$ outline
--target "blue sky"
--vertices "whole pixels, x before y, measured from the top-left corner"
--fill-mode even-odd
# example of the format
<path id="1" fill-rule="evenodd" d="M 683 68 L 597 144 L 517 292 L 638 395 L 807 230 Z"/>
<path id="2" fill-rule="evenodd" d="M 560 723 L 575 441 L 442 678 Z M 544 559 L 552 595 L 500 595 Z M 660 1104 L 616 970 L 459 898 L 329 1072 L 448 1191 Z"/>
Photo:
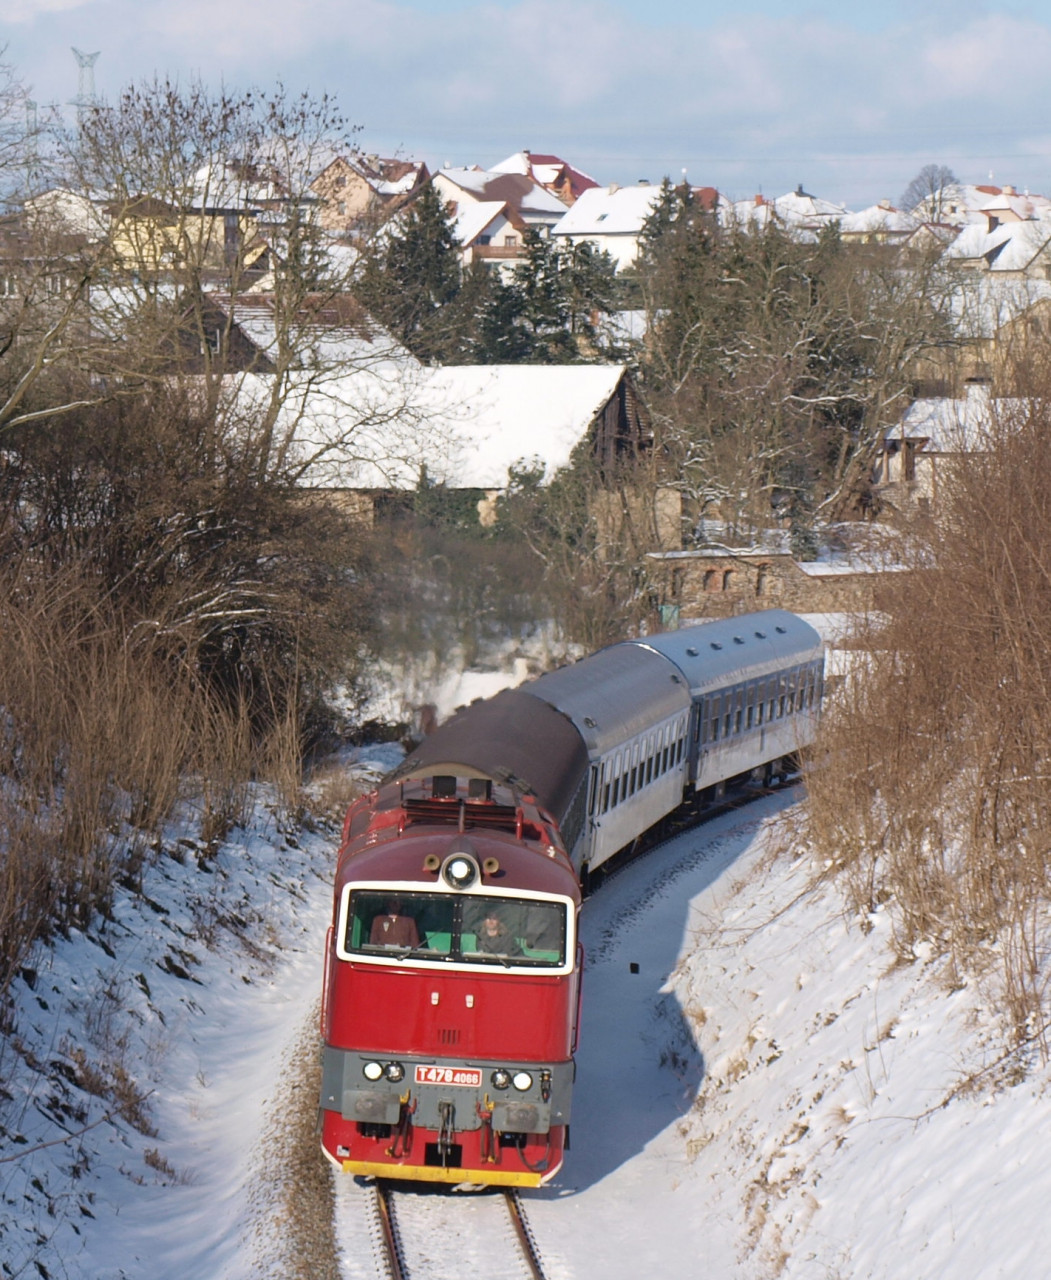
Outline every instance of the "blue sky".
<path id="1" fill-rule="evenodd" d="M 933 0 L 845 5 L 816 0 L 745 0 L 734 8 L 702 0 L 399 0 L 0 0 L 0 40 L 39 101 L 66 101 L 76 93 L 77 68 L 69 46 L 102 51 L 95 68 L 97 90 L 112 97 L 128 79 L 168 74 L 237 86 L 273 83 L 335 93 L 349 118 L 361 125 L 364 150 L 420 156 L 431 164 L 494 163 L 521 147 L 560 154 L 601 181 L 629 182 L 682 173 L 738 198 L 804 188 L 857 208 L 883 197 L 897 198 L 917 169 L 930 161 L 947 164 L 964 180 L 1007 183 L 1051 193 L 1051 115 L 1045 102 L 1051 56 L 1051 1 L 1012 4 Z"/>

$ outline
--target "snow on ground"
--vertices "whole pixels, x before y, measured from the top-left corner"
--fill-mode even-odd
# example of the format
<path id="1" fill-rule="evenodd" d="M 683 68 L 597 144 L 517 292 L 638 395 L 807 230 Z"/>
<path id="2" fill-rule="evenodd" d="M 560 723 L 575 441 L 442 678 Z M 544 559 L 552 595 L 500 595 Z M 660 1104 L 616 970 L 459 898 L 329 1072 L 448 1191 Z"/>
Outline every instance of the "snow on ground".
<path id="1" fill-rule="evenodd" d="M 260 1277 L 257 1259 L 268 1252 L 275 1167 L 282 1157 L 267 1146 L 268 1123 L 298 1038 L 316 1029 L 324 935 L 330 914 L 331 874 L 338 834 L 334 829 L 295 833 L 278 821 L 264 791 L 255 793 L 255 814 L 214 848 L 194 839 L 192 820 L 171 829 L 156 860 L 143 871 L 141 899 L 126 885 L 116 886 L 111 917 L 38 949 L 13 987 L 12 1035 L 0 1042 L 0 1276 L 176 1279 Z M 391 766 L 400 750 L 389 747 L 356 753 L 346 766 L 366 778 Z"/>
<path id="2" fill-rule="evenodd" d="M 800 1277 L 820 1280 L 1027 1277 L 1051 1275 L 1039 1223 L 1047 1193 L 1041 1132 L 1051 1119 L 1046 1068 L 1010 1088 L 991 1074 L 970 1091 L 960 1085 L 995 1056 L 994 1017 L 974 984 L 951 989 L 926 946 L 902 962 L 894 956 L 888 912 L 851 919 L 836 887 L 811 888 L 816 870 L 804 848 L 774 858 L 778 827 L 770 818 L 781 797 L 708 823 L 624 871 L 585 905 L 583 934 L 589 957 L 571 1153 L 555 1186 L 530 1198 L 530 1218 L 554 1280 L 600 1275 L 615 1280 L 646 1274 L 656 1261 L 667 1274 L 714 1277 Z"/>
<path id="3" fill-rule="evenodd" d="M 1042 1132 L 1051 1120 L 1046 1067 L 1014 1082 L 989 1069 L 970 1090 L 959 1086 L 997 1055 L 995 1002 L 977 983 L 951 987 L 928 946 L 905 958 L 894 953 L 890 911 L 852 917 L 835 886 L 811 887 L 817 869 L 802 844 L 783 835 L 799 791 L 762 799 L 681 836 L 614 876 L 584 907 L 583 935 L 588 957 L 571 1151 L 554 1185 L 526 1195 L 528 1213 L 551 1280 L 636 1280 L 640 1274 L 801 1280 L 980 1280 L 1048 1275 L 1039 1225 L 1049 1187 Z M 331 830 L 292 834 L 260 804 L 254 821 L 213 850 L 176 831 L 144 878 L 144 902 L 118 887 L 111 919 L 40 952 L 16 986 L 14 1015 L 21 1053 L 5 1043 L 0 1070 L 0 1275 L 109 1280 L 236 1280 L 286 1274 L 259 1264 L 274 1255 L 273 1178 L 287 1160 L 268 1120 L 285 1087 L 285 1063 L 314 1027 L 335 835 Z M 382 771 L 394 763 L 398 748 L 386 747 L 375 761 L 362 751 L 346 758 L 346 769 Z M 114 1113 L 118 1100 L 134 1113 L 137 1098 L 144 1133 Z"/>

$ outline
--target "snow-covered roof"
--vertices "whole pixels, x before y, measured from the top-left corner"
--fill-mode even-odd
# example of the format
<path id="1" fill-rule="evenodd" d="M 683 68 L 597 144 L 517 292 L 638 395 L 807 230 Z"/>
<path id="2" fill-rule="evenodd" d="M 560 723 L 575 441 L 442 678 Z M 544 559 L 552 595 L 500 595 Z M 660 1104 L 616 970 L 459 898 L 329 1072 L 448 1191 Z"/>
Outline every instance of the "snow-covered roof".
<path id="1" fill-rule="evenodd" d="M 958 337 L 973 340 L 993 338 L 1000 329 L 1038 304 L 1046 304 L 1051 298 L 1051 281 L 1034 278 L 1022 278 L 984 273 L 960 273 L 963 277 L 948 298 L 948 312 Z"/>
<path id="2" fill-rule="evenodd" d="M 550 223 L 565 213 L 566 205 L 529 176 L 517 173 L 500 173 L 473 168 L 443 168 L 434 175 L 433 180 L 440 190 L 443 184 L 477 201 L 502 201 L 525 216 L 532 215 Z"/>
<path id="3" fill-rule="evenodd" d="M 763 230 L 776 220 L 776 209 L 772 202 L 757 196 L 752 199 L 734 201 L 729 207 L 723 211 L 720 219 L 723 223 L 754 230 Z"/>
<path id="4" fill-rule="evenodd" d="M 960 225 L 974 223 L 985 225 L 987 219 L 982 209 L 991 200 L 1001 195 L 1003 189 L 992 184 L 976 185 L 961 183 L 949 183 L 936 192 L 926 196 L 913 210 L 917 215 L 925 220 L 945 221 Z"/>
<path id="5" fill-rule="evenodd" d="M 945 254 L 946 260 L 958 262 L 985 260 L 989 271 L 1024 271 L 1051 240 L 1051 221 L 1040 220 L 1003 222 L 990 231 L 984 225 L 975 223 L 965 227 L 947 249 Z"/>
<path id="6" fill-rule="evenodd" d="M 345 296 L 336 296 L 312 307 L 307 298 L 302 314 L 290 321 L 288 327 L 294 330 L 304 366 L 336 372 L 391 362 L 400 367 L 415 364 L 414 358 L 353 299 Z M 232 310 L 234 323 L 259 351 L 273 359 L 279 350 L 280 338 L 273 294 L 257 293 L 240 293 L 233 300 L 227 295 L 215 291 L 207 296 L 226 315 Z"/>
<path id="7" fill-rule="evenodd" d="M 918 220 L 913 214 L 902 211 L 894 207 L 888 202 L 883 201 L 856 212 L 848 212 L 841 217 L 840 222 L 841 231 L 845 234 L 875 234 L 902 235 L 909 234 L 918 227 Z"/>
<path id="8" fill-rule="evenodd" d="M 835 220 L 840 220 L 849 212 L 846 207 L 808 194 L 799 186 L 796 191 L 777 197 L 773 202 L 778 216 L 787 222 L 804 224 L 819 223 Z"/>
<path id="9" fill-rule="evenodd" d="M 465 247 L 469 246 L 499 217 L 505 214 L 507 206 L 505 201 L 484 201 L 459 205 L 452 226 L 452 232 L 457 243 Z"/>
<path id="10" fill-rule="evenodd" d="M 660 184 L 640 184 L 627 187 L 611 186 L 591 188 L 585 191 L 554 228 L 552 235 L 638 235 L 661 195 Z"/>
<path id="11" fill-rule="evenodd" d="M 1019 195 L 1012 186 L 1007 186 L 997 195 L 992 197 L 978 209 L 985 216 L 1005 214 L 1019 220 L 1028 220 L 1046 215 L 1051 209 L 1051 200 L 1041 195 L 1032 195 L 1028 192 Z"/>
<path id="12" fill-rule="evenodd" d="M 972 384 L 963 398 L 942 397 L 918 399 L 909 406 L 900 423 L 888 431 L 885 438 L 888 443 L 905 440 L 923 440 L 926 453 L 967 453 L 988 448 L 991 434 L 996 427 L 1009 426 L 1012 421 L 1021 421 L 1032 409 L 1032 402 L 1021 398 L 992 398 L 986 384 Z"/>
<path id="13" fill-rule="evenodd" d="M 456 488 L 501 489 L 507 486 L 509 466 L 523 459 L 540 460 L 547 478 L 570 461 L 570 455 L 611 397 L 625 372 L 625 365 L 498 365 L 424 368 L 416 364 L 377 363 L 318 385 L 304 381 L 301 394 L 292 396 L 282 418 L 284 432 L 295 437 L 294 453 L 307 468 L 303 483 L 319 487 L 410 490 L 418 484 L 422 465 L 431 480 Z M 264 397 L 269 384 L 266 376 L 246 375 L 239 384 L 249 404 L 253 396 Z"/>
<path id="14" fill-rule="evenodd" d="M 570 195 L 576 200 L 586 190 L 599 184 L 595 179 L 572 166 L 558 156 L 534 153 L 528 150 L 523 150 L 513 154 L 492 167 L 491 172 L 516 173 L 530 176 L 545 187 L 550 188 L 560 185 L 568 190 Z"/>

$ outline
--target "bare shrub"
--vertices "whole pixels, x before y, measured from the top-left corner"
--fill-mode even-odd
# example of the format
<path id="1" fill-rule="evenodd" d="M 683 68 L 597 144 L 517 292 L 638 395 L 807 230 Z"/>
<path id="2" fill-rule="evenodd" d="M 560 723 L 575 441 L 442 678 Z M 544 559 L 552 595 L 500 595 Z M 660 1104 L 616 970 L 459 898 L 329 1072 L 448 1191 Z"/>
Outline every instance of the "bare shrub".
<path id="1" fill-rule="evenodd" d="M 843 872 L 861 910 L 890 899 L 895 903 L 899 947 L 906 956 L 921 938 L 945 948 L 959 966 L 999 964 L 1007 1017 L 1017 1041 L 1041 1040 L 1048 979 L 1043 963 L 1042 907 L 1051 889 L 1051 645 L 1051 400 L 1032 394 L 1000 403 L 1001 411 L 970 452 L 940 474 L 936 518 L 911 529 L 912 569 L 882 601 L 882 613 L 860 638 L 855 670 L 832 702 L 822 731 L 827 765 L 813 775 L 810 797 L 811 834 L 834 868 Z"/>

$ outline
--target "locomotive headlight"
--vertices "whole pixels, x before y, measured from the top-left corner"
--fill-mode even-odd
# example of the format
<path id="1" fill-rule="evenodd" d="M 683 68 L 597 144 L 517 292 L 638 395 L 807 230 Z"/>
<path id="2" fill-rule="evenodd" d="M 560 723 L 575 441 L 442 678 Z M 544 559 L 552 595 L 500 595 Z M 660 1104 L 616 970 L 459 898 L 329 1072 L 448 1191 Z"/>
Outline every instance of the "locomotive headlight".
<path id="1" fill-rule="evenodd" d="M 383 1069 L 383 1073 L 389 1082 L 396 1083 L 400 1082 L 404 1077 L 404 1067 L 399 1062 L 391 1062 Z"/>
<path id="2" fill-rule="evenodd" d="M 527 1091 L 533 1083 L 533 1079 L 530 1073 L 526 1071 L 517 1071 L 512 1078 L 512 1082 L 515 1088 L 520 1091 Z"/>
<path id="3" fill-rule="evenodd" d="M 449 861 L 445 869 L 446 879 L 456 887 L 462 888 L 471 884 L 475 877 L 475 867 L 472 861 L 461 857 L 456 857 Z"/>
<path id="4" fill-rule="evenodd" d="M 497 1069 L 492 1072 L 491 1077 L 491 1082 L 494 1088 L 498 1090 L 505 1090 L 511 1085 L 511 1075 L 506 1069 Z"/>
<path id="5" fill-rule="evenodd" d="M 370 1081 L 376 1081 L 380 1079 L 383 1074 L 383 1066 L 378 1062 L 371 1061 L 364 1064 L 363 1069 L 364 1076 Z"/>

